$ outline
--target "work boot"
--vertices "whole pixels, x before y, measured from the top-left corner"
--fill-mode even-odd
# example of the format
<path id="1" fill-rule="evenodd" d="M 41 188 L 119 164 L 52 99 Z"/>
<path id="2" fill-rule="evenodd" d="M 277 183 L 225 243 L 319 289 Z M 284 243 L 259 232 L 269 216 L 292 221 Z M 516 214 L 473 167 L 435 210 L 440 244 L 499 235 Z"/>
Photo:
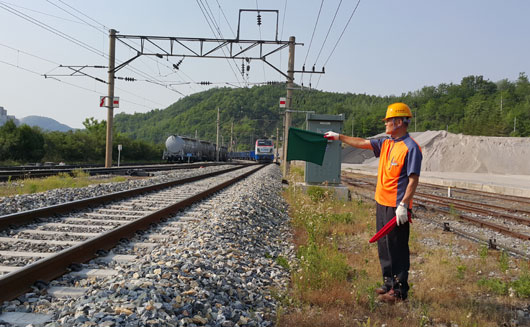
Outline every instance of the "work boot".
<path id="1" fill-rule="evenodd" d="M 391 288 L 385 285 L 384 285 L 380 287 L 375 289 L 375 293 L 379 294 L 380 295 L 387 293 L 390 289 Z"/>
<path id="2" fill-rule="evenodd" d="M 388 292 L 384 294 L 379 295 L 378 298 L 379 301 L 391 304 L 396 304 L 394 303 L 400 302 L 405 300 L 406 299 L 402 297 L 399 291 L 396 291 L 393 289 Z"/>

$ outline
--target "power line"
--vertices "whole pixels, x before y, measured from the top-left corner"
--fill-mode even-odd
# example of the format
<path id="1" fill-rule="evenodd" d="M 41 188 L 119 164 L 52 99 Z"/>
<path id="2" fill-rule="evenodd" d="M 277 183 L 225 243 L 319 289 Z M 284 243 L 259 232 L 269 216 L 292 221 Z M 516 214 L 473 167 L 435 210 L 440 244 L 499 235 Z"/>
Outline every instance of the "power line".
<path id="1" fill-rule="evenodd" d="M 355 7 L 346 24 L 343 30 L 333 48 L 330 54 L 326 60 L 323 66 L 326 66 L 327 63 L 333 54 L 343 35 L 349 24 L 359 5 L 361 1 L 362 0 L 358 0 L 358 1 Z"/>
<path id="2" fill-rule="evenodd" d="M 340 0 L 339 4 L 337 8 L 332 21 L 327 32 L 326 36 L 324 40 L 321 48 L 315 60 L 315 65 L 318 60 L 320 56 L 326 42 L 331 30 L 338 13 L 342 2 L 342 0 Z"/>
<path id="3" fill-rule="evenodd" d="M 202 13 L 206 20 L 208 25 L 214 36 L 214 37 L 218 37 L 217 36 L 214 29 L 210 23 L 210 22 L 207 15 L 206 5 L 205 7 L 201 0 L 196 0 L 197 3 Z M 229 64 L 229 66 L 237 80 L 239 80 L 239 79 L 228 59 L 226 59 Z M 225 52 L 223 48 L 221 48 L 222 51 L 225 56 L 226 56 Z M 220 37 L 223 38 L 221 33 L 219 33 Z M 203 9 L 203 5 L 205 9 L 204 11 Z M 205 12 L 206 9 L 206 14 Z M 202 7 L 201 5 L 202 3 Z"/>
<path id="4" fill-rule="evenodd" d="M 11 49 L 11 50 L 19 52 L 29 56 L 34 57 L 41 60 L 57 65 L 61 65 L 60 64 L 50 60 L 40 57 L 39 56 L 28 53 L 19 49 L 14 48 L 10 46 L 3 44 L 0 43 L 0 47 L 1 46 Z"/>
<path id="5" fill-rule="evenodd" d="M 343 30 L 333 48 L 330 54 L 326 60 L 323 66 L 326 66 L 327 63 L 333 54 L 344 33 L 350 22 L 353 16 L 356 12 L 361 0 L 358 0 L 358 1 L 349 18 Z M 317 86 L 316 86 L 317 88 L 319 83 L 322 75 L 320 75 L 318 80 L 317 82 Z"/>
<path id="6" fill-rule="evenodd" d="M 49 3 L 59 9 L 78 19 L 78 20 L 91 27 L 104 34 L 105 34 L 109 33 L 104 29 L 102 29 L 91 24 L 82 19 L 76 15 L 65 9 L 54 3 L 49 0 L 45 0 Z M 73 7 L 67 6 L 71 8 Z"/>
<path id="7" fill-rule="evenodd" d="M 104 58 L 108 58 L 108 55 L 89 45 L 83 42 L 78 40 L 71 36 L 42 22 L 11 7 L 3 3 L 0 3 L 0 8 L 1 8 L 15 15 L 40 27 L 52 33 L 77 45 Z M 128 69 L 147 79 L 153 79 L 159 83 L 154 83 L 161 85 L 170 90 L 183 95 L 182 93 L 166 85 L 162 82 L 151 76 L 133 67 L 128 67 Z M 83 88 L 76 85 L 61 81 L 62 82 L 79 88 Z M 59 79 L 53 78 L 59 81 Z"/>
<path id="8" fill-rule="evenodd" d="M 73 7 L 61 0 L 57 0 L 66 6 L 86 17 L 96 23 L 102 26 L 103 28 L 97 27 L 87 22 L 78 16 L 67 10 L 48 0 L 46 1 L 51 4 L 78 19 L 87 25 L 95 29 L 104 34 L 107 34 L 108 28 L 104 24 L 100 23 L 77 9 Z M 145 78 L 150 78 L 156 80 L 154 77 L 147 74 L 138 69 L 131 66 L 127 68 L 132 71 Z M 168 88 L 166 85 L 163 85 L 163 81 L 157 80 L 158 84 Z M 159 65 L 159 61 L 153 58 L 149 58 L 151 59 Z M 177 91 L 175 91 L 178 93 L 183 94 Z M 159 75 L 161 75 L 160 73 L 159 71 Z M 119 60 L 116 61 L 120 62 Z M 166 67 L 171 68 L 167 66 Z"/>
<path id="9" fill-rule="evenodd" d="M 41 14 L 47 16 L 63 20 L 79 24 L 83 24 L 80 22 L 62 17 L 50 14 L 40 11 L 32 9 L 15 4 L 4 1 L 0 1 L 0 3 L 16 7 L 29 11 Z"/>
<path id="10" fill-rule="evenodd" d="M 108 55 L 84 42 L 80 41 L 73 37 L 55 28 L 17 10 L 7 5 L 0 3 L 0 8 L 1 8 L 15 15 L 36 25 L 48 31 L 81 47 L 100 56 L 104 58 L 108 58 Z M 150 79 L 155 79 L 158 83 L 163 84 L 163 82 L 133 67 L 128 67 L 128 69 L 145 78 Z"/>
<path id="11" fill-rule="evenodd" d="M 70 86 L 87 91 L 98 94 L 100 94 L 100 93 L 94 90 L 74 84 L 66 82 L 55 77 L 47 77 L 47 79 L 51 79 Z M 37 75 L 42 76 L 44 76 L 40 73 L 32 70 L 16 65 L 0 60 L 0 64 L 1 63 L 32 73 Z M 154 108 L 150 107 L 128 100 L 124 99 L 121 99 L 121 101 L 126 102 L 150 109 Z"/>
<path id="12" fill-rule="evenodd" d="M 222 7 L 219 2 L 218 0 L 216 0 L 216 1 L 221 12 L 231 31 L 235 38 L 236 36 L 236 34 L 233 29 L 224 12 L 222 9 Z"/>
<path id="13" fill-rule="evenodd" d="M 306 56 L 304 60 L 304 66 L 307 60 L 308 55 L 312 45 L 312 43 L 315 33 L 318 23 L 321 12 L 322 7 L 324 2 L 324 0 L 322 0 L 321 3 L 319 10 L 314 28 L 312 34 L 309 46 L 307 51 Z"/>
<path id="14" fill-rule="evenodd" d="M 209 5 L 208 0 L 204 0 L 211 14 L 210 18 L 212 22 L 216 27 L 218 31 L 219 36 L 222 38 L 224 38 L 224 37 L 220 29 L 220 25 L 215 22 L 214 15 Z M 237 64 L 233 58 L 232 60 L 234 65 L 237 67 Z M 235 76 L 236 74 L 236 80 L 237 78 L 238 80 L 237 75 L 233 69 L 232 70 Z M 224 49 L 222 51 L 225 56 L 226 56 Z M 230 62 L 227 58 L 227 62 L 229 63 L 230 66 Z M 204 4 L 203 5 L 204 7 Z"/>
<path id="15" fill-rule="evenodd" d="M 15 15 L 36 25 L 50 32 L 75 44 L 84 48 L 89 51 L 101 56 L 105 55 L 97 49 L 81 41 L 79 41 L 73 37 L 54 28 L 40 21 L 17 10 L 9 6 L 4 4 L 0 4 L 0 8 L 1 8 Z"/>
<path id="16" fill-rule="evenodd" d="M 261 26 L 261 16 L 259 12 L 259 7 L 258 0 L 256 0 L 256 8 L 258 11 L 258 28 L 259 32 L 260 40 L 262 39 Z M 264 79 L 265 81 L 266 79 L 265 65 L 262 61 L 262 67 Z"/>
<path id="17" fill-rule="evenodd" d="M 60 64 L 51 60 L 38 56 L 10 46 L 3 44 L 0 43 L 0 46 L 6 47 L 7 48 L 24 54 L 41 60 L 44 61 L 60 66 Z M 39 73 L 26 68 L 3 61 L 2 62 L 2 63 L 36 74 L 40 76 L 45 76 L 46 78 L 50 78 L 52 77 L 46 76 L 48 73 L 44 74 Z M 162 106 L 163 105 L 159 103 L 150 99 L 140 96 L 132 92 L 127 91 L 119 88 L 121 91 L 125 92 L 145 101 L 148 101 L 155 104 Z M 74 86 L 79 88 L 83 88 L 83 87 L 65 82 L 62 81 L 56 78 L 52 78 L 53 79 L 60 81 L 66 84 Z M 54 68 L 55 69 L 58 67 Z"/>
<path id="18" fill-rule="evenodd" d="M 314 62 L 314 66 L 315 66 L 320 56 L 325 45 L 331 30 L 338 13 L 342 2 L 342 0 L 340 0 L 333 18 L 321 47 L 317 56 L 317 57 Z M 311 83 L 313 75 L 311 74 L 309 84 L 311 88 Z"/>
<path id="19" fill-rule="evenodd" d="M 108 31 L 109 30 L 111 30 L 103 24 L 101 23 L 100 23 L 89 16 L 80 11 L 73 7 L 61 0 L 57 0 L 60 2 L 77 12 L 89 19 L 98 24 L 102 26 L 103 28 L 104 29 Z"/>
<path id="20" fill-rule="evenodd" d="M 283 31 L 285 24 L 285 20 L 287 5 L 287 0 L 285 0 L 284 10 L 283 12 L 282 25 L 280 35 L 280 41 L 283 37 Z M 280 70 L 282 66 L 282 54 L 280 51 Z"/>

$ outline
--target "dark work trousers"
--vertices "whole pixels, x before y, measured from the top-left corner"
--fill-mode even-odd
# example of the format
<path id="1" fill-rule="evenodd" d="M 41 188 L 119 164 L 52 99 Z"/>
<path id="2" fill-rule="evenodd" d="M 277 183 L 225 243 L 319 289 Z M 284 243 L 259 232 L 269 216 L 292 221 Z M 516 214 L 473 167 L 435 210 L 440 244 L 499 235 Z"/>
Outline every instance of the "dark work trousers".
<path id="1" fill-rule="evenodd" d="M 410 267 L 409 246 L 408 244 L 411 224 L 407 223 L 403 225 L 397 226 L 386 235 L 378 240 L 378 251 L 384 284 L 388 290 L 393 289 L 401 297 L 405 299 L 409 290 L 408 279 L 408 272 Z M 384 206 L 377 203 L 376 212 L 376 227 L 378 231 L 395 216 L 395 212 L 396 208 Z"/>

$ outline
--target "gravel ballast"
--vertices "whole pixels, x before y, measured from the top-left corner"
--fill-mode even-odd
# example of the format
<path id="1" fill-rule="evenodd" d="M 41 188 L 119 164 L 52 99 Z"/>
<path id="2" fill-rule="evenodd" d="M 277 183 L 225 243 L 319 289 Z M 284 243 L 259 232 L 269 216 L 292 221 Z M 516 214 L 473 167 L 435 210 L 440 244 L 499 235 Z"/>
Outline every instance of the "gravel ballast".
<path id="1" fill-rule="evenodd" d="M 273 326 L 276 318 L 277 302 L 272 294 L 285 292 L 289 279 L 289 271 L 275 262 L 280 256 L 290 261 L 294 260 L 294 248 L 291 241 L 287 207 L 281 196 L 281 175 L 277 165 L 269 165 L 246 179 L 212 197 L 205 202 L 191 208 L 192 214 L 196 219 L 179 224 L 168 233 L 174 236 L 158 243 L 157 248 L 150 250 L 143 248 L 132 250 L 129 244 L 120 245 L 115 251 L 121 253 L 129 252 L 138 256 L 136 260 L 123 263 L 114 262 L 101 268 L 119 270 L 119 275 L 96 279 L 83 278 L 66 275 L 51 283 L 51 286 L 81 286 L 87 288 L 84 296 L 76 299 L 55 298 L 47 294 L 46 290 L 30 293 L 13 301 L 5 302 L 1 311 L 22 311 L 34 313 L 51 314 L 54 318 L 46 326 Z M 187 215 L 185 211 L 168 220 L 167 225 Z M 149 235 L 148 231 L 132 241 L 145 242 Z M 159 234 L 163 232 L 163 226 L 151 232 Z"/>

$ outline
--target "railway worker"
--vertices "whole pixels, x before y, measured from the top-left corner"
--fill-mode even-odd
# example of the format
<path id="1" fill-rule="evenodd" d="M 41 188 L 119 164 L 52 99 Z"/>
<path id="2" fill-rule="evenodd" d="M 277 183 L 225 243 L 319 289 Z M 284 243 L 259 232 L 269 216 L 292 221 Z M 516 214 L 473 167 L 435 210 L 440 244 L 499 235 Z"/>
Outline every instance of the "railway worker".
<path id="1" fill-rule="evenodd" d="M 378 240 L 378 252 L 383 278 L 383 285 L 375 290 L 379 300 L 389 303 L 393 303 L 405 300 L 409 289 L 408 280 L 408 271 L 410 267 L 409 247 L 408 243 L 410 228 L 408 222 L 408 215 L 412 207 L 412 199 L 418 184 L 422 159 L 422 154 L 419 145 L 409 136 L 407 129 L 412 117 L 412 113 L 409 107 L 403 103 L 394 103 L 388 106 L 384 120 L 386 128 L 386 133 L 391 137 L 384 139 L 366 139 L 348 136 L 329 131 L 323 136 L 329 140 L 339 140 L 353 147 L 373 150 L 375 156 L 380 158 L 378 172 L 378 180 L 375 194 L 376 206 L 376 227 L 378 231 L 395 216 L 397 226 L 385 236 Z"/>

